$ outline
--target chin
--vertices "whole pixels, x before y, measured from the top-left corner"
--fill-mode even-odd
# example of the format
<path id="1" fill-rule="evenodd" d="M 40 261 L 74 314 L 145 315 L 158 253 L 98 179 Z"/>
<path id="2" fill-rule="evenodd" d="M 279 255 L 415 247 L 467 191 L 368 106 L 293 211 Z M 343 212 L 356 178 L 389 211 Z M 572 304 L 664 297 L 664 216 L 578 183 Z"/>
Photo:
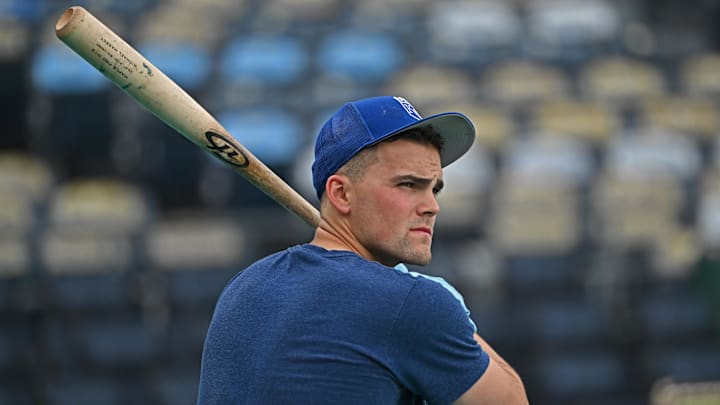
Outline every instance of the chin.
<path id="1" fill-rule="evenodd" d="M 429 255 L 421 255 L 423 256 L 416 255 L 406 258 L 402 263 L 409 264 L 423 266 L 424 266 L 430 263 L 431 259 L 431 255 L 427 254 Z"/>

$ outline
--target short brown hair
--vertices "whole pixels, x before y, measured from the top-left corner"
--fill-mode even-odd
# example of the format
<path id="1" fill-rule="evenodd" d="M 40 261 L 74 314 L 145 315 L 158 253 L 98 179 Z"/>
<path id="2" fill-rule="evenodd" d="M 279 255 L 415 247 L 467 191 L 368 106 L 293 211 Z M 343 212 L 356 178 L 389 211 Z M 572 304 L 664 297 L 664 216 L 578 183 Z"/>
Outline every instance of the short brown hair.
<path id="1" fill-rule="evenodd" d="M 360 179 L 370 165 L 377 162 L 377 158 L 374 152 L 376 146 L 384 142 L 393 142 L 402 139 L 410 140 L 417 143 L 431 145 L 437 149 L 439 153 L 442 152 L 444 145 L 444 140 L 435 129 L 430 126 L 422 126 L 424 127 L 415 128 L 401 132 L 389 138 L 368 147 L 360 151 L 342 166 L 338 169 L 337 173 L 345 175 L 352 180 L 356 180 Z"/>

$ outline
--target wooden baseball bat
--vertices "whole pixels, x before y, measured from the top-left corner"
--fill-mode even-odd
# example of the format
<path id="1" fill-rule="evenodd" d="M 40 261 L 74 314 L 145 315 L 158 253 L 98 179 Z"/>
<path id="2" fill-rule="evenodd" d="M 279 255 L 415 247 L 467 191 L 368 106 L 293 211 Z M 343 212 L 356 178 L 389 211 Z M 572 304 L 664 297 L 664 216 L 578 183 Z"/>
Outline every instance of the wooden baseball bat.
<path id="1" fill-rule="evenodd" d="M 318 211 L 306 200 L 243 146 L 208 112 L 180 87 L 130 45 L 81 6 L 74 6 L 67 9 L 58 20 L 55 27 L 57 37 L 134 99 L 163 121 L 195 144 L 210 152 L 233 168 L 249 181 L 282 206 L 295 214 L 314 228 L 318 226 L 320 218 Z"/>

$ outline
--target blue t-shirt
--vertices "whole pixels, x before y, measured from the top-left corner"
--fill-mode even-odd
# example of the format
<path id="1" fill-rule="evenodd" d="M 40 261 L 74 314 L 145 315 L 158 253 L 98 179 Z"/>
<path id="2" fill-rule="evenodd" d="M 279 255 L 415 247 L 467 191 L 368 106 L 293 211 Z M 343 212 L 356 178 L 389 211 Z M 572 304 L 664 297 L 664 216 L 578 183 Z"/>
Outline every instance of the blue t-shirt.
<path id="1" fill-rule="evenodd" d="M 471 387 L 487 368 L 490 359 L 473 338 L 474 330 L 463 307 L 449 291 L 434 281 L 397 271 L 347 251 L 330 251 L 308 244 L 293 247 L 260 260 L 233 278 L 220 296 L 205 341 L 197 404 L 392 404 L 409 403 L 450 404 Z"/>

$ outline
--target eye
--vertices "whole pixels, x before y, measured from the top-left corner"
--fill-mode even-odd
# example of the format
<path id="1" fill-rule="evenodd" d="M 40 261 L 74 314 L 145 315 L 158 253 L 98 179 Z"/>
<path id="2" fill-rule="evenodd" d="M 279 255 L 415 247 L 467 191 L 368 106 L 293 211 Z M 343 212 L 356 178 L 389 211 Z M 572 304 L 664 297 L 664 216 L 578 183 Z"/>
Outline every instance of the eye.
<path id="1" fill-rule="evenodd" d="M 433 193 L 434 195 L 438 195 L 441 192 L 442 188 L 440 187 L 434 187 L 433 189 Z"/>
<path id="2" fill-rule="evenodd" d="M 404 187 L 413 188 L 415 184 L 413 182 L 409 181 L 404 181 L 398 184 L 398 185 L 402 187 Z"/>

